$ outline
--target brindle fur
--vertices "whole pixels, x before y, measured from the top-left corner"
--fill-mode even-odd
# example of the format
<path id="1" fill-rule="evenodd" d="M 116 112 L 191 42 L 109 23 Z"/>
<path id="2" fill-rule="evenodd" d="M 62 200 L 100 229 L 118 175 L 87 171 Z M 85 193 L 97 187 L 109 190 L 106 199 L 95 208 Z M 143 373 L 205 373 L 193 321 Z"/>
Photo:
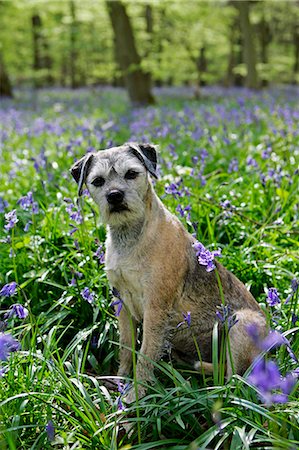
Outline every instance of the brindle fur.
<path id="1" fill-rule="evenodd" d="M 161 358 L 166 343 L 170 343 L 174 354 L 184 355 L 184 359 L 194 363 L 198 358 L 192 335 L 196 337 L 203 361 L 203 367 L 208 371 L 212 370 L 211 357 L 212 331 L 214 326 L 217 308 L 221 303 L 219 288 L 215 272 L 207 272 L 204 266 L 199 265 L 195 252 L 192 246 L 195 240 L 186 230 L 178 219 L 166 209 L 154 191 L 149 174 L 155 175 L 156 163 L 155 146 L 129 143 L 122 146 L 98 152 L 84 157 L 72 167 L 72 173 L 79 185 L 79 192 L 84 181 L 91 195 L 99 207 L 103 221 L 107 223 L 106 260 L 105 267 L 110 284 L 118 290 L 126 306 L 122 308 L 119 318 L 120 344 L 120 363 L 118 376 L 128 376 L 132 369 L 132 334 L 130 319 L 136 331 L 137 324 L 143 321 L 143 338 L 137 365 L 137 379 L 142 382 L 151 379 L 153 368 L 152 361 L 157 361 Z M 217 261 L 216 265 L 220 278 L 226 305 L 230 305 L 238 321 L 230 330 L 230 342 L 235 373 L 242 373 L 247 369 L 257 354 L 257 350 L 248 336 L 246 328 L 249 324 L 256 324 L 262 336 L 266 334 L 266 323 L 265 318 L 257 302 L 241 282 Z M 107 195 L 113 190 L 120 190 L 125 193 L 123 202 L 128 210 L 112 213 L 107 202 Z M 182 321 L 182 313 L 191 312 L 191 330 L 185 325 L 177 328 L 178 323 Z M 125 174 L 131 168 L 139 173 L 135 180 L 125 180 Z M 101 187 L 96 187 L 91 183 L 97 175 L 105 178 L 105 184 Z M 232 366 L 228 357 L 227 366 L 227 377 L 232 376 Z M 140 385 L 138 394 L 143 395 L 144 391 Z M 133 390 L 130 392 L 130 401 L 134 398 Z"/>

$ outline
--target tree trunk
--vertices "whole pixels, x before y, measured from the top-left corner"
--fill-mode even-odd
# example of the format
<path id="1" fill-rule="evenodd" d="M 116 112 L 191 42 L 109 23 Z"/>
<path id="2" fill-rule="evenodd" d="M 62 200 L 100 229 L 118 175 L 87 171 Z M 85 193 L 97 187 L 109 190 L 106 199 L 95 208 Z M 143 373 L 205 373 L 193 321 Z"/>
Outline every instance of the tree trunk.
<path id="1" fill-rule="evenodd" d="M 267 22 L 266 21 L 264 15 L 259 25 L 260 42 L 261 48 L 261 61 L 264 65 L 268 64 L 268 46 L 271 41 L 271 35 L 270 28 Z M 262 75 L 261 82 L 262 87 L 264 87 L 268 86 L 268 81 L 267 77 L 263 76 Z"/>
<path id="2" fill-rule="evenodd" d="M 141 59 L 137 52 L 132 27 L 124 5 L 118 0 L 113 1 L 106 1 L 108 11 L 114 33 L 114 37 L 116 58 L 122 72 L 131 102 L 135 105 L 145 105 L 154 103 L 154 99 L 151 93 L 150 76 L 141 69 Z"/>
<path id="3" fill-rule="evenodd" d="M 78 29 L 76 17 L 76 11 L 75 2 L 72 0 L 70 0 L 69 4 L 71 17 L 70 32 L 70 73 L 71 89 L 75 89 L 79 86 L 78 82 L 77 71 L 77 59 L 78 55 L 77 48 L 77 37 Z"/>
<path id="4" fill-rule="evenodd" d="M 258 79 L 256 67 L 256 53 L 254 43 L 254 34 L 252 26 L 250 22 L 249 11 L 249 7 L 250 1 L 245 0 L 243 1 L 237 1 L 234 3 L 238 9 L 239 13 L 239 17 L 242 36 L 243 48 L 243 53 L 244 61 L 246 65 L 247 69 L 247 73 L 245 83 L 248 88 L 257 89 L 258 87 Z"/>
<path id="5" fill-rule="evenodd" d="M 294 56 L 293 75 L 293 83 L 296 84 L 298 83 L 297 79 L 299 72 L 299 25 L 296 24 L 294 27 L 293 37 L 294 47 Z"/>
<path id="6" fill-rule="evenodd" d="M 12 87 L 10 81 L 2 56 L 1 52 L 0 55 L 0 97 L 13 97 Z"/>
<path id="7" fill-rule="evenodd" d="M 37 86 L 42 86 L 46 84 L 53 84 L 53 77 L 51 73 L 52 65 L 52 59 L 49 53 L 49 46 L 47 41 L 42 31 L 42 22 L 41 18 L 39 14 L 34 14 L 31 19 L 32 25 L 33 51 L 33 68 L 36 73 L 36 77 L 34 79 L 34 84 Z M 43 69 L 47 69 L 47 75 L 43 74 L 40 75 L 38 71 Z"/>
<path id="8" fill-rule="evenodd" d="M 243 63 L 242 47 L 243 48 L 241 35 L 240 34 L 240 25 L 238 21 L 234 22 L 231 27 L 230 40 L 230 50 L 227 71 L 225 84 L 227 87 L 232 86 L 240 87 L 244 86 L 244 78 L 242 74 L 235 71 L 235 67 Z"/>

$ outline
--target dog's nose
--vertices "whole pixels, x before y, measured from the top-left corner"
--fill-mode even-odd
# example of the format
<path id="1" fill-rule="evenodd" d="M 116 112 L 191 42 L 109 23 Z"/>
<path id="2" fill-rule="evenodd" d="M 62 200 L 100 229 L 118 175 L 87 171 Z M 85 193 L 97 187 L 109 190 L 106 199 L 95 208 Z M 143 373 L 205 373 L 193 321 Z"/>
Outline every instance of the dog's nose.
<path id="1" fill-rule="evenodd" d="M 113 205 L 117 205 L 121 204 L 124 198 L 124 192 L 119 190 L 112 190 L 106 195 L 107 201 L 109 204 Z"/>

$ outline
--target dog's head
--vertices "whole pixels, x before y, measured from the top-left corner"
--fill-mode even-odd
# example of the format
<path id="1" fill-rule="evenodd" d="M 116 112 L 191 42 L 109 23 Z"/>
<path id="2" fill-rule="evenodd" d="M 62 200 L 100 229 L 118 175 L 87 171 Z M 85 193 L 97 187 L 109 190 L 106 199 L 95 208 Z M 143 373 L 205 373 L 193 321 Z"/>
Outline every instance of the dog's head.
<path id="1" fill-rule="evenodd" d="M 92 197 L 99 207 L 103 221 L 111 225 L 120 225 L 138 220 L 143 217 L 145 209 L 145 198 L 149 185 L 149 174 L 156 177 L 157 156 L 156 151 L 156 146 L 149 144 L 128 143 L 119 147 L 115 147 L 95 153 L 89 153 L 75 163 L 71 169 L 71 173 L 78 184 L 79 197 L 82 193 L 84 183 L 85 183 Z"/>

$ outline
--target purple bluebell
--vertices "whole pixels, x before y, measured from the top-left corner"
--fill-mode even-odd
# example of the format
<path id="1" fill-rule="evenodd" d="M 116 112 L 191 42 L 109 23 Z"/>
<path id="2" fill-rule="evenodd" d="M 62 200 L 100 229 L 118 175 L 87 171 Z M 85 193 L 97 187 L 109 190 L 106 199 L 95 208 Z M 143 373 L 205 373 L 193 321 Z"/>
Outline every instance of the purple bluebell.
<path id="1" fill-rule="evenodd" d="M 5 214 L 5 219 L 7 223 L 5 224 L 4 229 L 8 231 L 14 227 L 18 221 L 17 214 L 16 215 L 16 210 L 13 210 Z"/>
<path id="2" fill-rule="evenodd" d="M 182 218 L 186 216 L 188 221 L 191 217 L 190 216 L 191 206 L 189 205 L 183 208 L 181 204 L 179 204 L 176 208 L 176 210 Z"/>
<path id="3" fill-rule="evenodd" d="M 6 313 L 5 318 L 11 318 L 11 317 L 15 316 L 21 319 L 25 319 L 27 317 L 29 313 L 27 308 L 20 304 L 12 304 L 8 312 Z"/>
<path id="4" fill-rule="evenodd" d="M 276 288 L 272 287 L 268 289 L 267 297 L 266 299 L 269 306 L 275 306 L 280 303 L 279 293 L 278 292 Z"/>
<path id="5" fill-rule="evenodd" d="M 294 294 L 298 289 L 299 285 L 299 280 L 295 278 L 293 280 L 292 278 L 291 284 L 291 288 Z"/>
<path id="6" fill-rule="evenodd" d="M 273 403 L 286 403 L 288 400 L 288 396 L 291 392 L 296 382 L 296 378 L 291 374 L 287 374 L 286 377 L 282 377 L 282 376 L 277 365 L 274 361 L 268 361 L 262 358 L 258 358 L 255 362 L 252 370 L 247 379 L 248 379 L 249 383 L 255 386 L 258 390 L 259 395 L 262 401 L 269 405 Z"/>
<path id="7" fill-rule="evenodd" d="M 66 211 L 69 215 L 70 219 L 74 220 L 77 224 L 82 224 L 83 220 L 81 213 L 78 208 L 77 209 L 73 203 L 71 203 L 66 207 Z"/>
<path id="8" fill-rule="evenodd" d="M 262 337 L 260 334 L 260 329 L 257 324 L 249 324 L 246 328 L 249 335 L 255 344 L 257 348 L 258 348 L 262 351 L 268 352 L 272 349 L 285 345 L 289 354 L 293 361 L 298 362 L 297 358 L 293 351 L 289 340 L 279 332 L 275 330 L 270 330 L 266 337 Z"/>
<path id="9" fill-rule="evenodd" d="M 12 282 L 3 286 L 0 291 L 0 296 L 10 297 L 14 295 L 16 292 L 17 287 L 17 283 L 16 282 Z"/>
<path id="10" fill-rule="evenodd" d="M 94 254 L 94 256 L 98 259 L 101 264 L 104 264 L 105 262 L 105 254 L 103 250 L 103 246 L 100 244 L 98 248 Z"/>
<path id="11" fill-rule="evenodd" d="M 228 169 L 228 173 L 237 172 L 238 172 L 239 168 L 239 166 L 237 158 L 234 158 L 230 161 Z"/>
<path id="12" fill-rule="evenodd" d="M 246 161 L 247 166 L 255 168 L 258 168 L 258 164 L 256 160 L 253 158 L 249 156 Z"/>
<path id="13" fill-rule="evenodd" d="M 13 338 L 11 334 L 7 333 L 0 332 L 0 360 L 5 361 L 7 360 L 10 353 L 13 352 L 18 351 L 20 348 L 20 344 L 17 340 Z"/>
<path id="14" fill-rule="evenodd" d="M 216 257 L 220 257 L 221 255 L 221 250 L 219 249 L 216 251 L 212 251 L 212 252 L 205 248 L 203 244 L 198 241 L 196 241 L 193 245 L 194 250 L 195 248 L 197 259 L 198 257 L 198 263 L 206 267 L 206 271 L 209 272 L 213 271 L 216 267 L 214 262 L 214 258 Z"/>
<path id="15" fill-rule="evenodd" d="M 117 385 L 118 383 L 118 391 L 120 394 L 118 398 L 117 399 L 117 404 L 118 410 L 124 410 L 125 408 L 124 403 L 123 405 L 122 399 L 128 391 L 130 387 L 130 383 L 127 383 L 125 384 L 118 380 Z"/>
<path id="16" fill-rule="evenodd" d="M 191 325 L 191 312 L 189 311 L 186 313 L 182 313 L 183 315 L 184 320 L 177 325 L 177 327 L 178 329 L 181 325 L 186 324 L 190 329 Z"/>
<path id="17" fill-rule="evenodd" d="M 30 225 L 32 225 L 32 221 L 30 220 L 25 224 L 24 231 L 24 232 L 28 232 L 29 230 Z"/>
<path id="18" fill-rule="evenodd" d="M 4 213 L 6 208 L 7 208 L 8 204 L 8 202 L 1 197 L 0 198 L 0 213 Z"/>
<path id="19" fill-rule="evenodd" d="M 71 223 L 69 224 L 71 228 L 69 232 L 68 233 L 69 236 L 72 236 L 77 230 L 78 232 L 78 228 L 73 224 Z"/>
<path id="20" fill-rule="evenodd" d="M 92 304 L 94 302 L 94 298 L 95 294 L 93 292 L 92 293 L 88 287 L 85 287 L 81 292 L 81 294 L 82 298 L 88 302 L 88 303 Z"/>
<path id="21" fill-rule="evenodd" d="M 262 156 L 261 154 L 262 159 L 267 160 L 265 159 L 269 159 L 270 156 L 272 151 L 272 149 L 270 146 L 268 147 L 264 150 L 262 152 Z"/>
<path id="22" fill-rule="evenodd" d="M 55 435 L 55 428 L 53 423 L 52 420 L 49 420 L 45 428 L 49 441 L 54 441 Z"/>
<path id="23" fill-rule="evenodd" d="M 230 305 L 219 305 L 221 306 L 217 306 L 218 311 L 216 311 L 216 315 L 221 324 L 223 325 L 227 324 L 229 331 L 238 321 L 237 317 L 236 319 L 236 314 L 232 313 L 232 310 Z"/>
<path id="24" fill-rule="evenodd" d="M 111 303 L 111 306 L 117 306 L 117 311 L 116 309 L 115 316 L 117 317 L 119 316 L 124 304 L 124 302 L 121 297 L 119 292 L 114 286 L 112 289 L 112 295 L 117 299 Z"/>

